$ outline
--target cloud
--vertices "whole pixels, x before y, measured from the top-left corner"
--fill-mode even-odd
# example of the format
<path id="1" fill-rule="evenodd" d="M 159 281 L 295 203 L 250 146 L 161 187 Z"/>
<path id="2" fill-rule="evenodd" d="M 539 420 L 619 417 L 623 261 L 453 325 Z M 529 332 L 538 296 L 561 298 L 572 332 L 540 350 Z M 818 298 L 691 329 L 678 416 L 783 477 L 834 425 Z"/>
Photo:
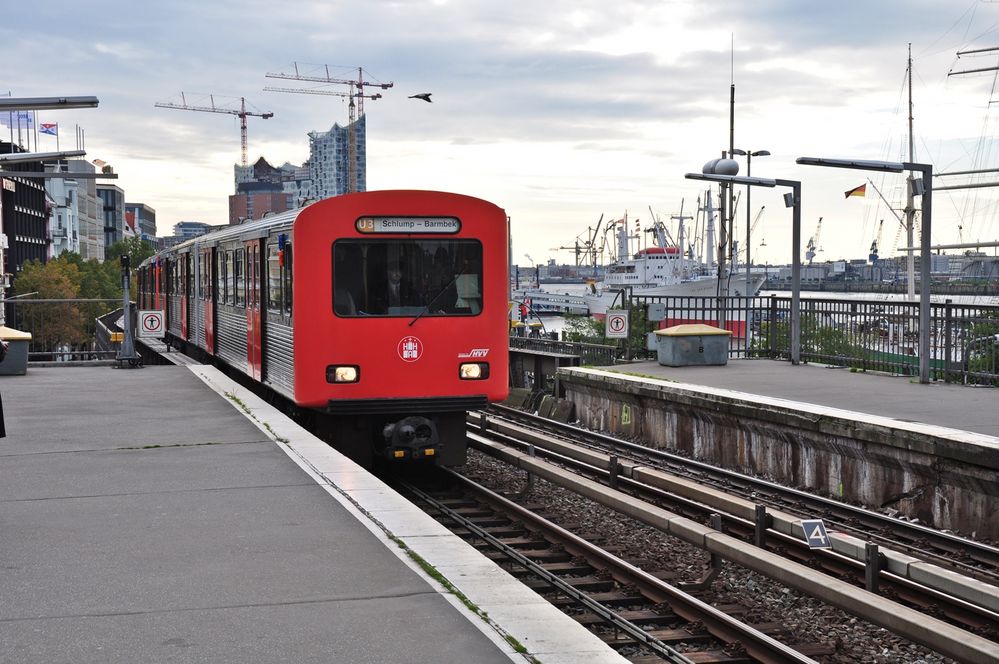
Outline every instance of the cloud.
<path id="1" fill-rule="evenodd" d="M 682 178 L 729 145 L 730 83 L 735 82 L 736 147 L 770 150 L 774 155 L 753 164 L 753 173 L 805 179 L 805 218 L 844 216 L 843 227 L 860 226 L 858 207 L 844 208 L 841 192 L 856 185 L 856 175 L 796 168 L 794 158 L 801 155 L 898 158 L 905 127 L 904 69 L 909 41 L 916 59 L 917 127 L 925 157 L 955 166 L 971 161 L 989 92 L 983 81 L 946 79 L 957 47 L 995 31 L 995 7 L 967 2 L 958 7 L 929 0 L 802 4 L 796 0 L 735 1 L 590 0 L 527 2 L 397 0 L 360 2 L 233 0 L 180 0 L 156 4 L 111 0 L 96 7 L 59 0 L 35 6 L 16 4 L 6 10 L 0 33 L 8 51 L 27 54 L 5 70 L 4 86 L 16 95 L 95 94 L 102 100 L 99 110 L 63 111 L 45 119 L 60 122 L 64 147 L 76 123 L 85 129 L 88 150 L 115 165 L 130 200 L 142 196 L 159 211 L 165 230 L 181 219 L 225 220 L 233 166 L 239 159 L 239 122 L 234 116 L 155 108 L 155 102 L 176 99 L 180 91 L 246 99 L 251 108 L 275 113 L 272 119 L 248 118 L 249 157 L 301 163 L 308 154 L 307 132 L 347 122 L 347 101 L 341 97 L 264 92 L 265 85 L 297 86 L 263 75 L 299 63 L 319 63 L 348 79 L 362 66 L 366 80 L 394 83 L 381 99 L 364 101 L 368 117 L 368 179 L 372 186 L 421 186 L 467 191 L 493 198 L 514 215 L 515 243 L 538 241 L 533 256 L 565 242 L 567 230 L 603 212 L 689 206 L 704 187 Z M 783 242 L 780 193 L 760 191 L 751 198 L 772 208 L 767 245 Z M 407 95 L 432 91 L 435 104 L 415 104 Z M 980 234 L 995 233 L 994 221 L 969 221 Z M 951 227 L 942 217 L 963 205 L 939 205 L 941 233 Z M 865 243 L 853 238 L 842 239 L 843 254 Z"/>

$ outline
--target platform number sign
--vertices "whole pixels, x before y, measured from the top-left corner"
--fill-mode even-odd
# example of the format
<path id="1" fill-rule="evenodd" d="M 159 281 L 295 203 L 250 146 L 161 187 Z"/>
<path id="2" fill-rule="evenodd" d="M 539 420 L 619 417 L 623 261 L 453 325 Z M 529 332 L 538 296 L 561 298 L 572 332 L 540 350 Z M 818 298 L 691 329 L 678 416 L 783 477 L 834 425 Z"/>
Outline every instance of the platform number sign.
<path id="1" fill-rule="evenodd" d="M 627 338 L 629 331 L 629 315 L 628 311 L 620 310 L 608 310 L 605 319 L 605 338 Z"/>
<path id="2" fill-rule="evenodd" d="M 823 522 L 820 518 L 811 520 L 802 520 L 801 525 L 803 529 L 805 538 L 810 548 L 831 548 L 832 546 Z"/>
<path id="3" fill-rule="evenodd" d="M 152 310 L 138 312 L 138 323 L 137 336 L 140 338 L 162 338 L 164 335 L 164 315 L 162 311 Z"/>

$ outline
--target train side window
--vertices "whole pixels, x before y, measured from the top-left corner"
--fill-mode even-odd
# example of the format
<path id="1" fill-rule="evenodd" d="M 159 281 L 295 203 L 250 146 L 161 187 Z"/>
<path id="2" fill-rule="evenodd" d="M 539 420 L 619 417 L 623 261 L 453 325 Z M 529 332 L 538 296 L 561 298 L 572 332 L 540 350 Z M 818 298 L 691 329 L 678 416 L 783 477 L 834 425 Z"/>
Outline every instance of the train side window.
<path id="1" fill-rule="evenodd" d="M 276 242 L 267 244 L 267 289 L 268 294 L 267 301 L 267 310 L 279 313 L 283 310 L 282 291 L 282 281 L 281 276 L 282 268 L 280 255 L 280 251 Z"/>
<path id="2" fill-rule="evenodd" d="M 244 250 L 240 248 L 234 251 L 235 300 L 234 304 L 239 307 L 243 307 L 245 303 L 245 276 L 243 271 L 244 261 Z"/>
<path id="3" fill-rule="evenodd" d="M 235 305 L 235 271 L 233 251 L 229 250 L 225 252 L 226 258 L 226 303 L 230 305 Z"/>
<path id="4" fill-rule="evenodd" d="M 284 312 L 290 316 L 292 311 L 292 265 L 293 255 L 291 243 L 286 243 L 283 252 L 282 283 L 283 281 L 282 289 L 284 298 L 283 303 Z"/>
<path id="5" fill-rule="evenodd" d="M 202 255 L 201 266 L 202 264 L 202 299 L 207 300 L 211 300 L 212 290 L 211 273 L 210 250 L 206 250 Z"/>
<path id="6" fill-rule="evenodd" d="M 220 249 L 215 253 L 216 263 L 216 301 L 219 303 L 225 303 L 226 299 L 225 281 L 226 275 L 225 252 Z"/>
<path id="7" fill-rule="evenodd" d="M 194 255 L 197 262 L 197 268 L 196 291 L 197 299 L 203 300 L 205 297 L 205 274 L 204 255 L 202 251 Z"/>

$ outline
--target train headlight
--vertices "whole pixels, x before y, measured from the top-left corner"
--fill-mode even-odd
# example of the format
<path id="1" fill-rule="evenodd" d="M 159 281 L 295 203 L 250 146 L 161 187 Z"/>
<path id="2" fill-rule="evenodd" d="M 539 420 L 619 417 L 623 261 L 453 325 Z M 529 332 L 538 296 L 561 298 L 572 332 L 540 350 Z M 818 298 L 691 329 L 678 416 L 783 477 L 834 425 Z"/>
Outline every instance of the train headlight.
<path id="1" fill-rule="evenodd" d="M 359 381 L 360 371 L 358 366 L 352 365 L 334 365 L 327 367 L 326 374 L 327 382 L 332 383 L 355 383 Z"/>
<path id="2" fill-rule="evenodd" d="M 462 380 L 483 380 L 489 378 L 489 363 L 481 362 L 479 363 L 462 363 L 459 367 L 459 378 Z"/>

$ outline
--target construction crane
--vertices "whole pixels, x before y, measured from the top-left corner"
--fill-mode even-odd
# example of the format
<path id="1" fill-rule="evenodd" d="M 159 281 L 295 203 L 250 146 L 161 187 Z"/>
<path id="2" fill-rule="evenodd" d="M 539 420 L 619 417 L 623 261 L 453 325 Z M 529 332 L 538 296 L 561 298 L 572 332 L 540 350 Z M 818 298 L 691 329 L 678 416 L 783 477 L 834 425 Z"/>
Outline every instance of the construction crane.
<path id="1" fill-rule="evenodd" d="M 293 73 L 277 72 L 266 73 L 265 77 L 319 83 L 326 85 L 348 85 L 349 92 L 342 92 L 313 88 L 284 88 L 268 86 L 263 90 L 277 92 L 337 96 L 349 98 L 348 111 L 348 193 L 357 192 L 357 129 L 355 121 L 364 116 L 363 99 L 375 100 L 382 97 L 381 93 L 365 94 L 365 87 L 375 87 L 385 90 L 393 87 L 394 83 L 376 83 L 365 81 L 363 68 L 357 67 L 357 80 L 336 78 L 332 76 L 328 65 L 306 65 L 316 70 L 320 70 L 324 75 L 304 75 L 299 70 L 299 62 L 292 63 Z"/>
<path id="2" fill-rule="evenodd" d="M 817 226 L 815 233 L 809 239 L 806 246 L 806 252 L 805 257 L 809 264 L 811 264 L 817 252 L 822 250 L 819 246 L 819 239 L 821 231 L 822 217 L 820 217 Z"/>
<path id="3" fill-rule="evenodd" d="M 884 219 L 881 219 L 878 224 L 874 240 L 873 240 L 870 248 L 869 261 L 872 264 L 876 263 L 879 257 L 879 246 L 881 241 Z"/>
<path id="4" fill-rule="evenodd" d="M 259 113 L 246 110 L 246 101 L 244 97 L 239 98 L 239 109 L 227 108 L 215 105 L 215 95 L 208 94 L 209 106 L 187 104 L 185 92 L 180 92 L 181 103 L 157 102 L 154 106 L 164 108 L 172 108 L 182 110 L 230 114 L 239 117 L 241 130 L 241 163 L 244 167 L 248 165 L 247 152 L 247 116 L 260 117 L 265 120 L 274 116 L 273 112 L 263 112 Z"/>

